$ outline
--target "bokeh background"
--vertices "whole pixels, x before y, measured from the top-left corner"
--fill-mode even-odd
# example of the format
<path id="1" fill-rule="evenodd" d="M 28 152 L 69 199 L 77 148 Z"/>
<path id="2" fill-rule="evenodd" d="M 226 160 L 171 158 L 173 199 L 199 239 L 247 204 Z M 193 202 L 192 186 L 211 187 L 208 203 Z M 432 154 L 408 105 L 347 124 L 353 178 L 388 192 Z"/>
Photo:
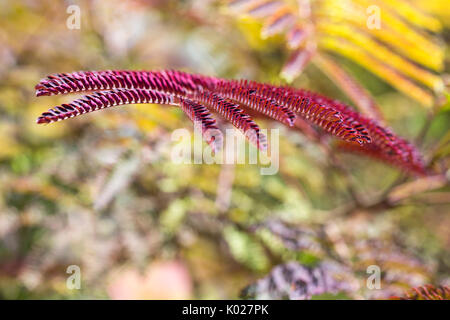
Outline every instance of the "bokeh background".
<path id="1" fill-rule="evenodd" d="M 427 283 L 444 284 L 449 282 L 450 213 L 450 189 L 447 183 L 420 182 L 388 165 L 358 156 L 336 153 L 335 157 L 345 168 L 330 164 L 329 154 L 306 135 L 263 120 L 261 128 L 280 128 L 280 171 L 274 176 L 261 176 L 256 165 L 182 165 L 171 163 L 170 156 L 172 130 L 193 126 L 177 108 L 153 105 L 136 105 L 108 110 L 45 126 L 36 125 L 35 120 L 42 111 L 74 98 L 62 96 L 35 98 L 34 85 L 48 74 L 81 70 L 122 69 L 174 69 L 225 77 L 284 83 L 279 73 L 289 55 L 283 36 L 260 38 L 260 22 L 228 12 L 225 1 L 178 1 L 170 0 L 136 1 L 16 1 L 0 0 L 0 298 L 7 299 L 221 299 L 242 297 L 242 289 L 267 275 L 274 266 L 290 261 L 309 266 L 333 257 L 348 268 L 346 278 L 353 288 L 332 298 L 384 298 L 401 293 L 407 288 Z M 413 141 L 427 128 L 420 148 L 428 159 L 434 156 L 438 146 L 448 144 L 450 109 L 444 100 L 433 111 L 396 90 L 384 81 L 348 59 L 336 57 L 374 96 L 388 124 L 399 134 Z M 345 101 L 350 101 L 325 74 L 311 64 L 291 85 L 308 88 Z M 449 47 L 449 4 L 444 1 L 428 1 L 427 14 L 434 15 L 444 27 L 437 37 L 446 54 Z M 376 200 L 395 183 L 400 186 L 392 197 L 397 199 L 392 207 L 369 208 L 350 206 L 356 194 L 366 204 Z M 372 264 L 380 265 L 383 277 L 381 290 L 368 290 L 366 267 Z M 81 8 L 81 29 L 67 29 L 67 7 L 73 3 Z M 81 271 L 81 288 L 73 291 L 66 286 L 69 265 L 78 265 Z M 448 148 L 441 152 L 440 173 L 448 170 Z M 419 182 L 419 193 L 409 185 L 402 189 L 399 183 Z M 445 59 L 443 72 L 448 71 L 449 61 Z"/>

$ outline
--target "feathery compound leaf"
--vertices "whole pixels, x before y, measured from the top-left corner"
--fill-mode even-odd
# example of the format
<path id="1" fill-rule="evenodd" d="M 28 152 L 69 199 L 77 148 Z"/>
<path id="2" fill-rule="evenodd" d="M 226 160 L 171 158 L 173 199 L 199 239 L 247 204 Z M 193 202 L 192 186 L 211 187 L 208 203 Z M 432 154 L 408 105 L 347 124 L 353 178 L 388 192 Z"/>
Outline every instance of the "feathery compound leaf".
<path id="1" fill-rule="evenodd" d="M 296 50 L 282 70 L 282 75 L 289 80 L 294 79 L 307 64 L 314 52 L 307 52 L 308 47 L 317 47 L 318 52 L 328 51 L 341 55 L 359 64 L 405 94 L 427 106 L 432 106 L 435 92 L 439 92 L 443 89 L 442 78 L 432 71 L 441 71 L 444 59 L 444 46 L 431 34 L 424 31 L 430 30 L 436 32 L 441 30 L 440 22 L 417 8 L 407 0 L 345 0 L 301 1 L 277 0 L 277 6 L 260 1 L 245 2 L 249 5 L 234 6 L 233 14 L 247 14 L 262 20 L 261 39 L 280 33 L 285 33 L 287 48 Z M 263 14 L 255 14 L 261 10 Z"/>
<path id="2" fill-rule="evenodd" d="M 178 105 L 174 101 L 174 97 L 156 91 L 140 89 L 117 89 L 111 91 L 101 92 L 97 92 L 87 95 L 68 104 L 62 104 L 61 106 L 57 106 L 43 113 L 37 120 L 38 124 L 55 122 L 87 113 L 114 106 L 126 104 L 151 103 Z"/>
<path id="3" fill-rule="evenodd" d="M 423 286 L 413 288 L 406 292 L 404 296 L 398 297 L 399 296 L 394 296 L 389 299 L 394 300 L 450 300 L 450 287 L 444 285 L 436 287 L 432 285 L 428 284 Z"/>
<path id="4" fill-rule="evenodd" d="M 368 91 L 363 87 L 348 73 L 342 68 L 331 58 L 324 55 L 315 55 L 314 63 L 340 87 L 355 104 L 360 109 L 362 113 L 374 119 L 382 120 L 382 116 L 376 103 Z"/>
<path id="5" fill-rule="evenodd" d="M 52 75 L 40 81 L 36 88 L 36 96 L 60 94 L 82 91 L 100 90 L 68 104 L 63 104 L 43 113 L 37 120 L 38 123 L 50 123 L 108 107 L 124 104 L 145 103 L 156 103 L 180 106 L 193 122 L 200 122 L 203 136 L 215 151 L 222 142 L 222 136 L 208 108 L 221 115 L 244 133 L 249 140 L 262 150 L 267 149 L 267 142 L 259 127 L 240 105 L 244 106 L 252 114 L 266 116 L 290 126 L 309 129 L 311 136 L 316 136 L 308 126 L 307 122 L 317 125 L 325 131 L 346 141 L 366 146 L 362 148 L 343 143 L 342 148 L 349 151 L 355 151 L 372 156 L 398 166 L 408 171 L 423 174 L 425 169 L 419 152 L 405 140 L 398 137 L 388 129 L 383 127 L 375 120 L 363 116 L 341 102 L 306 90 L 287 87 L 281 87 L 244 80 L 228 80 L 172 70 L 164 71 L 146 71 L 109 70 L 103 71 L 65 73 Z"/>
<path id="6" fill-rule="evenodd" d="M 259 127 L 248 114 L 247 114 L 236 104 L 214 93 L 205 91 L 206 92 L 194 93 L 190 98 L 206 105 L 211 108 L 233 124 L 237 128 L 243 132 L 247 139 L 259 148 L 263 150 L 267 150 L 267 140 L 265 135 L 261 133 Z"/>
<path id="7" fill-rule="evenodd" d="M 166 93 L 170 93 L 178 95 L 185 95 L 187 90 L 159 72 L 135 71 L 94 71 L 90 72 L 75 72 L 70 74 L 64 73 L 50 76 L 40 81 L 36 88 L 36 96 L 61 94 L 82 91 L 92 91 L 114 89 L 150 89 Z"/>
<path id="8" fill-rule="evenodd" d="M 351 43 L 365 48 L 372 56 L 385 64 L 389 67 L 393 68 L 414 80 L 427 86 L 434 90 L 440 90 L 442 86 L 442 81 L 440 77 L 429 72 L 406 60 L 399 55 L 384 47 L 379 45 L 379 43 L 372 39 L 367 35 L 352 27 L 344 25 L 329 25 L 323 24 L 320 30 L 328 35 L 339 37 L 341 37 L 347 40 Z M 356 62 L 358 58 L 354 58 Z"/>
<path id="9" fill-rule="evenodd" d="M 343 40 L 337 39 L 333 37 L 323 37 L 321 40 L 320 45 L 328 50 L 333 51 L 349 59 L 353 60 L 379 77 L 387 82 L 400 91 L 423 104 L 425 106 L 430 107 L 433 103 L 433 98 L 432 94 L 415 83 L 406 76 L 394 69 L 388 66 L 383 62 L 378 60 L 361 48 Z"/>
<path id="10" fill-rule="evenodd" d="M 215 86 L 215 91 L 225 97 L 233 100 L 245 106 L 253 109 L 278 121 L 290 126 L 293 126 L 296 116 L 291 110 L 284 106 L 280 105 L 272 99 L 268 99 L 259 95 L 252 89 L 235 81 L 220 81 Z"/>
<path id="11" fill-rule="evenodd" d="M 380 150 L 382 156 L 395 160 L 398 164 L 407 167 L 411 166 L 417 168 L 413 171 L 424 173 L 424 166 L 420 154 L 416 148 L 405 140 L 397 136 L 390 130 L 381 126 L 377 121 L 366 117 L 356 112 L 343 103 L 337 100 L 333 100 L 318 94 L 299 89 L 294 90 L 304 96 L 308 96 L 314 101 L 318 103 L 323 103 L 328 105 L 339 111 L 344 121 L 353 127 L 363 136 L 370 137 L 372 143 L 365 149 L 363 150 Z"/>
<path id="12" fill-rule="evenodd" d="M 220 79 L 197 74 L 191 74 L 175 70 L 166 70 L 161 73 L 170 80 L 175 83 L 176 83 L 192 92 L 202 91 L 207 90 L 213 90 L 216 84 Z"/>
<path id="13" fill-rule="evenodd" d="M 393 165 L 406 172 L 412 173 L 420 176 L 426 174 L 426 170 L 420 155 L 415 151 L 411 145 L 402 146 L 405 150 L 407 146 L 412 150 L 409 151 L 411 162 L 400 155 L 398 149 L 394 149 L 394 147 L 390 147 L 389 149 L 383 149 L 383 147 L 375 144 L 374 143 L 365 145 L 360 147 L 355 145 L 344 142 L 337 144 L 338 150 L 346 152 L 355 153 L 379 160 L 386 163 L 386 164 Z"/>
<path id="14" fill-rule="evenodd" d="M 346 116 L 346 119 L 331 103 L 332 99 L 318 99 L 319 96 L 307 91 L 302 91 L 287 87 L 277 87 L 270 85 L 251 82 L 244 82 L 244 86 L 246 85 L 255 90 L 255 92 L 265 98 L 272 99 L 278 103 L 287 107 L 293 111 L 298 113 L 307 120 L 317 125 L 326 131 L 349 142 L 357 142 L 360 144 L 369 143 L 371 140 L 363 125 L 355 121 L 351 121 L 350 117 Z"/>
<path id="15" fill-rule="evenodd" d="M 216 120 L 212 116 L 208 109 L 204 106 L 188 99 L 180 98 L 180 106 L 183 110 L 193 122 L 196 126 L 198 123 L 201 127 L 202 134 L 204 139 L 211 147 L 214 152 L 218 151 L 221 147 L 223 143 L 223 137 L 222 133 L 216 125 Z"/>

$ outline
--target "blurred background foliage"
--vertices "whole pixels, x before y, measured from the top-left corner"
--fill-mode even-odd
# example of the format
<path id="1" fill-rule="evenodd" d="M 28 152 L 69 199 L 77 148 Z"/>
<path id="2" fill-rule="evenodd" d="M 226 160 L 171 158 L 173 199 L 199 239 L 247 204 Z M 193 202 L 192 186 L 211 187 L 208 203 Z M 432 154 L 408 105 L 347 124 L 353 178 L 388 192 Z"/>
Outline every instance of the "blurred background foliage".
<path id="1" fill-rule="evenodd" d="M 5 299 L 56 298 L 72 299 L 85 298 L 209 299 L 237 298 L 252 292 L 252 296 L 267 297 L 264 286 L 243 289 L 259 279 L 270 277 L 272 268 L 289 262 L 319 268 L 332 260 L 344 269 L 347 288 L 335 287 L 347 293 L 334 298 L 385 298 L 426 283 L 448 284 L 450 261 L 448 249 L 450 245 L 450 189 L 446 181 L 408 179 L 395 169 L 371 160 L 350 155 L 335 154 L 345 170 L 330 164 L 329 152 L 303 135 L 269 122 L 262 122 L 262 128 L 280 128 L 280 170 L 275 176 L 261 176 L 256 165 L 180 165 L 170 162 L 171 134 L 174 129 L 193 127 L 179 109 L 154 105 L 138 105 L 109 110 L 46 126 L 36 126 L 35 119 L 43 110 L 67 101 L 68 97 L 34 98 L 34 85 L 47 74 L 80 70 L 123 69 L 174 69 L 225 77 L 285 83 L 280 74 L 290 53 L 282 36 L 261 37 L 262 21 L 233 13 L 224 1 L 201 0 L 91 1 L 22 1 L 0 1 L 0 178 L 0 297 Z M 386 121 L 396 132 L 412 141 L 420 136 L 420 148 L 427 160 L 436 160 L 444 173 L 449 169 L 450 102 L 446 101 L 445 88 L 431 108 L 424 108 L 428 103 L 402 93 L 358 64 L 357 59 L 331 55 L 372 94 Z M 450 9 L 446 1 L 416 0 L 413 4 L 439 25 L 439 30 L 423 31 L 436 33 L 442 56 L 448 56 L 450 33 L 449 25 Z M 293 79 L 293 86 L 307 88 L 350 103 L 347 97 L 314 63 Z M 382 273 L 381 291 L 366 288 L 367 267 L 373 264 L 380 266 Z M 68 265 L 80 265 L 82 280 L 81 290 L 69 290 L 66 286 Z M 81 28 L 73 30 L 66 28 L 67 8 L 71 3 L 81 7 Z M 366 204 L 384 196 L 390 196 L 389 206 L 355 206 L 355 197 Z M 441 66 L 430 66 L 429 74 L 437 74 L 431 69 L 449 70 L 449 58 L 443 58 Z M 285 297 L 283 292 L 268 297 Z"/>

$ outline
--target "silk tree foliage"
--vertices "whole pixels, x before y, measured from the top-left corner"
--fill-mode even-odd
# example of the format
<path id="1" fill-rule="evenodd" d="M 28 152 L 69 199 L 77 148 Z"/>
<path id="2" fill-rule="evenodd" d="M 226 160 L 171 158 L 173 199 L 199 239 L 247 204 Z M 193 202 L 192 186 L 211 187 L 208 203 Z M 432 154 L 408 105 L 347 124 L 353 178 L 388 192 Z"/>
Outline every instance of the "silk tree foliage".
<path id="1" fill-rule="evenodd" d="M 434 109 L 403 96 L 423 97 L 423 93 L 395 92 L 373 77 L 361 77 L 374 69 L 395 62 L 374 55 L 381 54 L 342 37 L 349 25 L 365 35 L 377 32 L 362 26 L 322 19 L 333 26 L 314 33 L 314 38 L 327 37 L 332 45 L 352 44 L 347 56 L 318 44 L 307 48 L 301 29 L 260 36 L 266 17 L 256 17 L 229 5 L 229 1 L 131 1 L 112 0 L 107 2 L 80 1 L 83 17 L 82 30 L 66 30 L 66 3 L 42 0 L 35 6 L 32 1 L 4 3 L 0 11 L 1 41 L 0 131 L 3 135 L 0 151 L 2 179 L 0 213 L 0 297 L 118 298 L 126 294 L 132 299 L 265 297 L 304 299 L 321 297 L 366 299 L 393 298 L 445 298 L 448 284 L 448 174 L 449 159 L 448 104 L 441 108 L 439 91 L 409 76 L 406 88 L 418 88 L 432 96 Z M 257 166 L 179 165 L 166 160 L 171 131 L 189 125 L 188 119 L 201 121 L 206 143 L 219 146 L 225 118 L 249 134 L 251 142 L 264 149 L 264 137 L 253 128 L 281 127 L 279 173 L 273 176 L 259 176 Z M 448 7 L 443 0 L 414 0 L 408 1 L 370 1 L 380 7 L 382 20 L 386 9 L 422 36 L 443 47 L 439 38 L 448 34 Z M 87 72 L 53 75 L 37 88 L 40 95 L 63 93 L 90 88 L 88 96 L 66 104 L 63 96 L 34 98 L 32 87 L 44 74 L 85 69 L 157 70 L 175 68 L 192 73 L 172 71 L 115 71 Z M 35 118 L 51 104 L 60 104 L 38 120 L 46 123 L 116 104 L 128 104 L 139 100 L 143 103 L 43 127 L 34 123 Z M 406 56 L 413 46 L 397 48 L 385 43 L 380 32 L 374 41 L 419 68 L 438 77 L 441 71 Z M 66 266 L 74 263 L 82 267 L 83 290 L 65 290 Z M 117 27 L 122 20 L 137 22 L 146 26 L 142 33 L 133 33 L 134 42 L 120 41 L 127 24 Z M 367 266 L 380 266 L 382 290 L 367 289 Z M 302 109 L 273 98 L 279 93 L 312 100 L 310 109 Z M 401 71 L 389 67 L 373 73 L 388 84 Z M 311 23 L 318 24 L 318 10 L 326 1 L 311 1 Z M 188 78 L 214 81 L 214 89 L 202 85 L 191 90 Z M 432 125 L 423 141 L 418 133 L 427 113 Z M 382 159 L 388 166 L 355 156 L 340 154 L 339 150 Z M 421 159 L 418 165 L 401 157 L 402 150 Z M 427 29 L 418 17 L 416 10 L 435 26 Z M 390 152 L 389 138 L 392 134 L 398 154 Z M 298 1 L 272 1 L 298 8 Z M 341 135 L 326 129 L 332 126 L 344 128 Z M 394 165 L 404 169 L 410 177 L 388 167 Z M 247 28 L 252 28 L 251 37 L 240 37 Z M 291 48 L 284 44 L 288 32 L 291 36 Z M 279 74 L 292 81 L 287 88 Z M 367 7 L 357 11 L 366 19 Z M 251 41 L 265 44 L 256 49 Z M 356 58 L 366 63 L 358 68 Z M 327 79 L 335 80 L 338 91 Z"/>
<path id="2" fill-rule="evenodd" d="M 393 0 L 347 0 L 339 1 L 327 0 L 319 1 L 301 0 L 297 1 L 283 0 L 229 0 L 229 11 L 233 16 L 249 18 L 261 22 L 261 37 L 265 38 L 280 34 L 285 36 L 287 48 L 291 51 L 291 55 L 281 72 L 281 76 L 290 81 L 296 78 L 310 62 L 314 64 L 341 87 L 362 111 L 372 115 L 379 115 L 376 105 L 369 93 L 356 82 L 350 74 L 337 64 L 329 54 L 336 54 L 354 61 L 394 87 L 427 107 L 433 106 L 436 95 L 442 94 L 444 87 L 442 79 L 439 75 L 443 70 L 445 47 L 437 35 L 442 29 L 441 22 L 426 11 L 435 11 L 439 4 L 445 6 L 444 1 L 431 1 L 428 5 L 421 1 Z"/>
<path id="3" fill-rule="evenodd" d="M 298 117 L 345 141 L 344 149 L 361 151 L 361 153 L 381 159 L 412 173 L 425 174 L 426 170 L 421 156 L 415 147 L 396 135 L 390 130 L 381 126 L 377 120 L 366 117 L 339 101 L 306 90 L 283 86 L 283 87 L 243 80 L 230 80 L 176 71 L 112 71 L 94 71 L 67 73 L 52 75 L 40 81 L 36 88 L 36 96 L 62 94 L 83 91 L 97 91 L 91 94 L 67 104 L 55 107 L 45 112 L 37 119 L 37 124 L 49 123 L 74 117 L 82 114 L 117 105 L 139 103 L 172 105 L 179 106 L 192 121 L 201 123 L 203 135 L 214 151 L 218 149 L 218 141 L 222 141 L 222 135 L 211 112 L 216 112 L 244 133 L 251 143 L 263 150 L 267 149 L 266 138 L 250 115 L 246 113 L 245 108 L 294 128 Z"/>

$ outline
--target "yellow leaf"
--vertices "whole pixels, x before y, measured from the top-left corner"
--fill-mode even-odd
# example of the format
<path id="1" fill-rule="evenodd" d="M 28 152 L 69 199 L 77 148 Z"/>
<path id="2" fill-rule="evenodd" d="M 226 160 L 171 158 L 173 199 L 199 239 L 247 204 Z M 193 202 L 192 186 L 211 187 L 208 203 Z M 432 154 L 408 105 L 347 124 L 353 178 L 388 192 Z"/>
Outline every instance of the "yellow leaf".
<path id="1" fill-rule="evenodd" d="M 347 25 L 325 24 L 319 25 L 318 30 L 329 36 L 335 36 L 342 37 L 363 49 L 369 54 L 400 72 L 413 79 L 426 85 L 436 91 L 441 91 L 443 88 L 443 82 L 441 78 L 419 67 L 375 41 L 365 34 Z"/>
<path id="2" fill-rule="evenodd" d="M 399 74 L 381 62 L 370 56 L 361 48 L 339 40 L 335 38 L 327 37 L 323 37 L 319 44 L 323 48 L 335 52 L 356 62 L 378 76 L 383 80 L 387 82 L 405 94 L 420 102 L 426 106 L 431 107 L 433 104 L 434 99 L 432 95 L 414 83 Z"/>

